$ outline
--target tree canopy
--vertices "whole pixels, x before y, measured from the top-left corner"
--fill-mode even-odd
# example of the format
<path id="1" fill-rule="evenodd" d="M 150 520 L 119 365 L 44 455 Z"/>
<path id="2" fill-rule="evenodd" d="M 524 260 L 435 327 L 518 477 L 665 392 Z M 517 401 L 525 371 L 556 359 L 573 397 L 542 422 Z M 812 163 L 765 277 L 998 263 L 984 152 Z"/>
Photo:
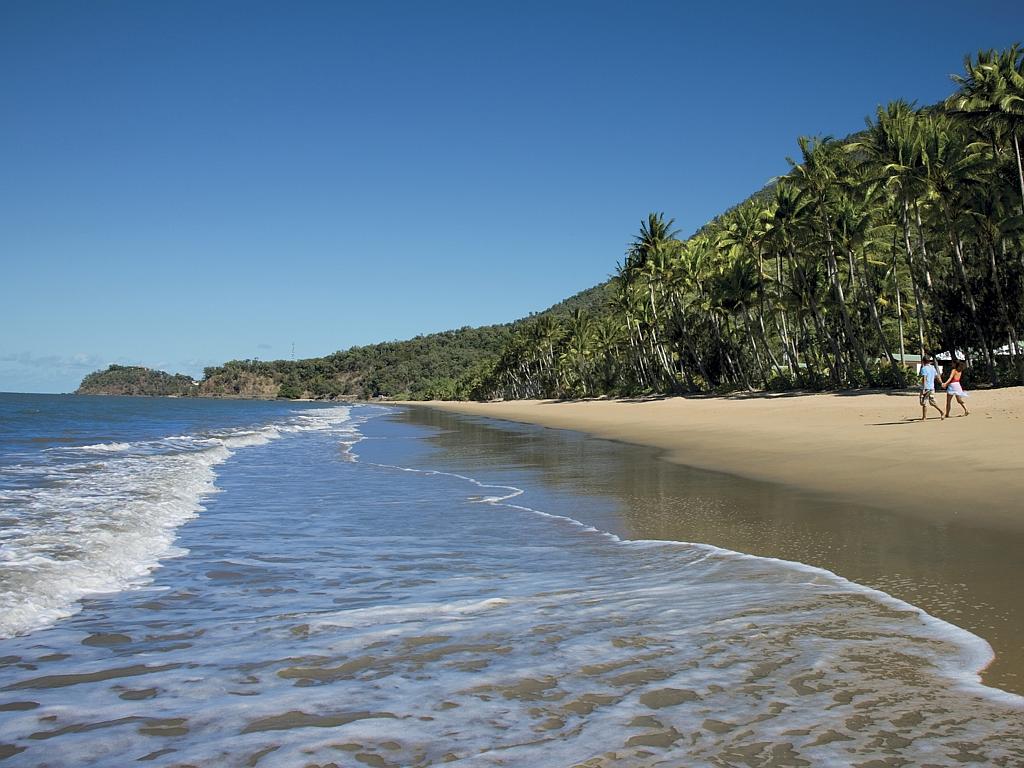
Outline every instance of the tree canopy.
<path id="1" fill-rule="evenodd" d="M 920 109 L 900 99 L 877 109 L 863 131 L 845 139 L 799 136 L 790 172 L 683 239 L 664 213 L 651 213 L 640 224 L 612 278 L 541 313 L 510 324 L 458 330 L 348 349 L 325 357 L 294 361 L 237 360 L 206 369 L 197 393 L 206 396 L 415 399 L 560 397 L 797 388 L 814 389 L 905 385 L 915 377 L 914 364 L 920 355 L 942 351 L 967 358 L 974 385 L 1024 383 L 1024 350 L 1019 339 L 1024 319 L 1024 165 L 1020 148 L 1024 124 L 1024 49 L 1016 44 L 1006 51 L 983 51 L 965 60 L 964 72 L 953 77 L 957 90 L 942 104 Z M 137 369 L 112 368 L 86 377 L 81 391 L 125 388 L 123 378 L 153 378 Z"/>
<path id="2" fill-rule="evenodd" d="M 968 358 L 974 382 L 994 385 L 1024 382 L 1024 358 L 1019 339 L 1024 313 L 1024 178 L 1020 145 L 1024 122 L 1024 51 L 1017 45 L 1006 51 L 983 51 L 965 61 L 965 74 L 953 77 L 959 88 L 943 105 L 921 109 L 900 100 L 879 108 L 861 133 L 840 141 L 827 137 L 799 137 L 791 172 L 682 241 L 663 213 L 650 213 L 626 248 L 605 305 L 580 311 L 558 321 L 545 317 L 517 328 L 494 368 L 474 392 L 475 397 L 569 397 L 615 394 L 701 392 L 742 389 L 833 388 L 904 385 L 915 376 L 913 364 L 923 354 L 944 351 Z"/>

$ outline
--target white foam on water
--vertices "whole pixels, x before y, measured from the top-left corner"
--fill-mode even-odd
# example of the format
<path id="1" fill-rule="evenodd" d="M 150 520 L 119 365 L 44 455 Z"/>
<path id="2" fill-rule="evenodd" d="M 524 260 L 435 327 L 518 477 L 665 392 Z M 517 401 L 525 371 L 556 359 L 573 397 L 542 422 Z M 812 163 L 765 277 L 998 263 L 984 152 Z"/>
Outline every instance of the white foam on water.
<path id="1" fill-rule="evenodd" d="M 421 621 L 425 619 L 454 619 L 507 605 L 509 601 L 504 598 L 487 598 L 487 599 L 437 603 L 420 603 L 396 605 L 379 605 L 369 608 L 353 609 L 327 614 L 321 614 L 308 624 L 313 629 L 345 627 L 350 628 L 390 625 Z"/>
<path id="2" fill-rule="evenodd" d="M 807 588 L 830 589 L 839 588 L 850 593 L 866 596 L 881 605 L 896 611 L 913 613 L 930 638 L 946 643 L 957 649 L 957 653 L 944 655 L 933 660 L 939 674 L 947 678 L 955 688 L 1024 710 L 1024 696 L 983 685 L 981 674 L 996 656 L 988 641 L 967 630 L 930 614 L 918 607 L 879 590 L 854 582 L 828 570 L 800 562 L 747 554 L 703 543 L 659 540 L 625 539 L 568 516 L 551 514 L 534 508 L 507 502 L 525 493 L 524 489 L 506 485 L 489 483 L 461 474 L 436 470 L 428 470 L 374 463 L 378 467 L 430 476 L 437 475 L 457 478 L 483 489 L 502 489 L 505 494 L 472 498 L 473 502 L 515 509 L 570 525 L 584 534 L 598 536 L 624 547 L 686 552 L 691 555 L 694 550 L 706 553 L 689 564 L 695 565 L 710 557 L 722 562 L 748 561 L 756 563 L 771 563 L 797 574 L 807 575 Z"/>
<path id="3" fill-rule="evenodd" d="M 986 686 L 981 682 L 981 673 L 995 658 L 994 650 L 987 641 L 967 630 L 930 614 L 918 607 L 880 590 L 857 583 L 828 570 L 796 561 L 747 554 L 702 543 L 672 542 L 657 540 L 621 540 L 622 545 L 633 546 L 670 547 L 674 546 L 700 549 L 725 562 L 747 560 L 764 563 L 773 563 L 799 574 L 807 574 L 810 578 L 807 583 L 809 589 L 826 589 L 836 585 L 854 594 L 864 595 L 881 605 L 896 611 L 913 613 L 930 636 L 956 647 L 960 653 L 933 659 L 941 674 L 949 678 L 957 688 L 1006 703 L 1024 709 L 1024 696 Z"/>
<path id="4" fill-rule="evenodd" d="M 93 452 L 103 453 L 120 452 L 128 450 L 132 447 L 130 443 L 118 442 L 77 446 L 73 446 L 62 448 L 56 448 L 46 449 L 49 451 L 70 451 Z"/>
<path id="5" fill-rule="evenodd" d="M 142 760 L 157 766 L 449 765 L 466 766 L 795 766 L 1024 764 L 1024 713 L 1019 698 L 984 689 L 973 674 L 985 657 L 987 644 L 898 600 L 813 567 L 682 542 L 624 540 L 567 515 L 553 515 L 526 506 L 521 488 L 450 473 L 379 464 L 340 468 L 328 451 L 337 444 L 352 461 L 359 436 L 346 422 L 307 452 L 250 454 L 256 468 L 294 460 L 287 473 L 262 481 L 254 471 L 228 507 L 251 517 L 209 516 L 203 531 L 232 542 L 193 553 L 194 567 L 183 568 L 153 600 L 112 601 L 109 618 L 84 615 L 43 635 L 7 641 L 22 663 L 0 669 L 0 702 L 31 702 L 36 708 L 1 712 L 5 741 L 26 748 L 11 763 L 108 767 Z M 126 640 L 110 648 L 81 643 L 92 632 L 124 632 Z M 131 675 L 89 680 L 90 673 L 113 673 L 133 665 Z"/>
<path id="6" fill-rule="evenodd" d="M 134 443 L 116 442 L 50 449 L 46 452 L 67 458 L 62 464 L 43 466 L 6 466 L 5 473 L 40 476 L 45 482 L 31 488 L 6 491 L 1 499 L 8 524 L 0 529 L 0 638 L 22 634 L 45 627 L 78 611 L 81 598 L 143 585 L 162 559 L 188 554 L 173 545 L 178 527 L 204 510 L 201 500 L 217 490 L 215 468 L 238 450 L 266 444 L 287 434 L 334 429 L 345 431 L 352 412 L 348 405 L 295 412 L 282 422 L 249 429 L 234 429 L 212 435 L 178 435 Z M 105 455 L 103 462 L 76 462 L 74 455 Z"/>

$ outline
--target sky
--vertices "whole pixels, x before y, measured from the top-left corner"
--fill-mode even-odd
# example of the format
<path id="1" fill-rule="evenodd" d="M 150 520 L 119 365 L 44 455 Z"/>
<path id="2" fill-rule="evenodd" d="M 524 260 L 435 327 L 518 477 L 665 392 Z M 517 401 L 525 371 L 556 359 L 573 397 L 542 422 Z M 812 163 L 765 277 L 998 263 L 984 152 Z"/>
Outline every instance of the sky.
<path id="1" fill-rule="evenodd" d="M 1024 37 L 1024 5 L 1010 1 L 716 2 L 426 1 L 179 2 L 3 0 L 0 17 L 0 391 L 71 392 L 86 373 L 112 363 L 144 365 L 200 377 L 203 367 L 238 358 L 305 358 L 360 345 L 454 328 L 512 321 L 608 279 L 648 212 L 665 212 L 685 236 L 786 171 L 799 135 L 844 136 L 861 128 L 877 106 L 899 97 L 925 105 L 949 96 L 965 55 L 1008 46 Z"/>

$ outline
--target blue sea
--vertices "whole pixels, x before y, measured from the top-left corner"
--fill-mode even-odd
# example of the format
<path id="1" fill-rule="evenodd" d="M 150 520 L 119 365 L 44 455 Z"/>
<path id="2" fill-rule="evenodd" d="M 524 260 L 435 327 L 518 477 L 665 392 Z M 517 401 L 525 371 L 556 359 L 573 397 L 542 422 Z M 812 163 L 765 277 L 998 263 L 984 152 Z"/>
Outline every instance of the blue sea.
<path id="1" fill-rule="evenodd" d="M 982 685 L 978 674 L 993 656 L 987 642 L 906 602 L 811 566 L 691 543 L 629 539 L 617 503 L 569 481 L 553 487 L 521 453 L 440 448 L 440 428 L 405 418 L 401 406 L 0 394 L 0 765 L 11 766 L 882 766 L 1024 765 L 1024 704 L 1020 697 Z"/>

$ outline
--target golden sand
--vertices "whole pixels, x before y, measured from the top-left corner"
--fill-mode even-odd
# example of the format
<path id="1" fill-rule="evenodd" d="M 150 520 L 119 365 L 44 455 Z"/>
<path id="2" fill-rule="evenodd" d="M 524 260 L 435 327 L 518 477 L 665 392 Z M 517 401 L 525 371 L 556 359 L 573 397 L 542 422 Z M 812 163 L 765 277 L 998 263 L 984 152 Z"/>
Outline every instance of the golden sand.
<path id="1" fill-rule="evenodd" d="M 951 418 L 941 421 L 933 408 L 923 423 L 916 392 L 859 392 L 853 393 L 578 401 L 432 402 L 423 405 L 447 411 L 579 431 L 599 437 L 658 448 L 672 462 L 854 499 L 863 504 L 940 519 L 969 519 L 978 525 L 1024 531 L 1024 387 L 972 392 L 967 404 L 972 414 L 964 418 L 954 400 Z M 935 399 L 944 407 L 944 392 Z"/>

